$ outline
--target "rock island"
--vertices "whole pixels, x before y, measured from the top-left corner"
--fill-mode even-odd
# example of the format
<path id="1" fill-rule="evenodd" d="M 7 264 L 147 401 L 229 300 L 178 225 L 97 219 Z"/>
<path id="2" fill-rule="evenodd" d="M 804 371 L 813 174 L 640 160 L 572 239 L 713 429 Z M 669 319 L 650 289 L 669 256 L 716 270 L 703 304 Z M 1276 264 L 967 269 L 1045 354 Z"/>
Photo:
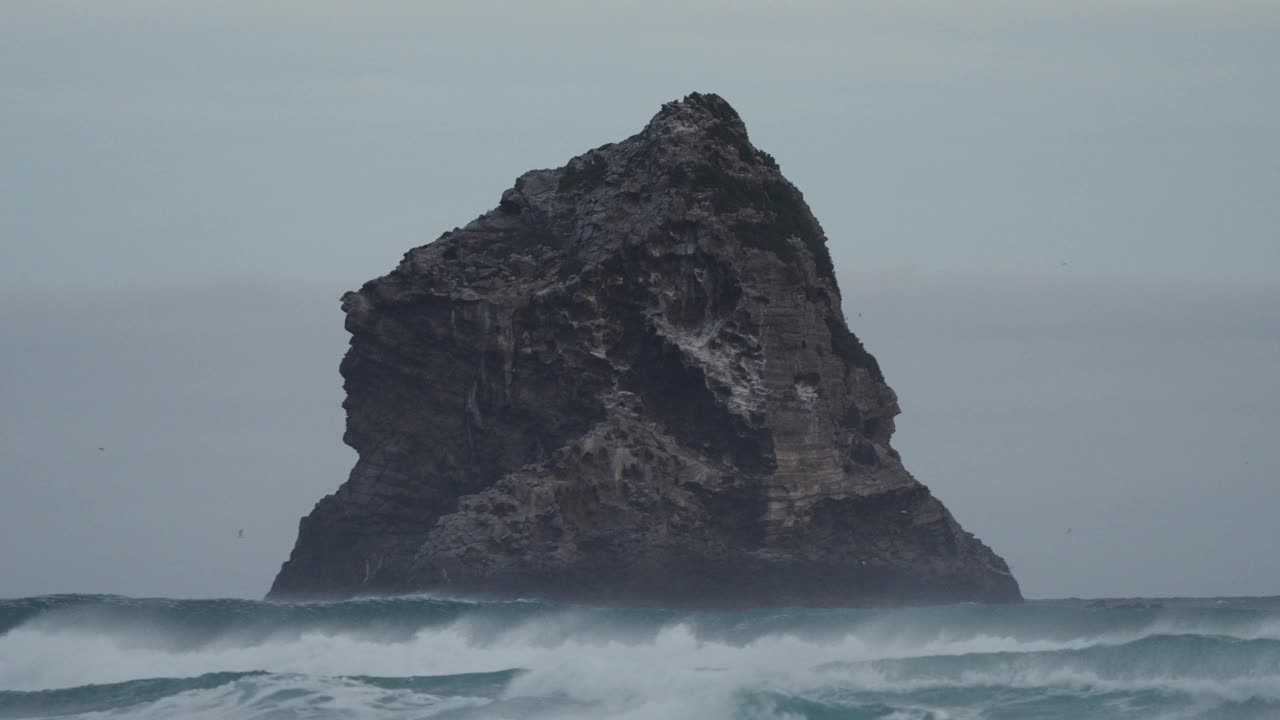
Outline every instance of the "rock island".
<path id="1" fill-rule="evenodd" d="M 340 367 L 347 395 L 345 440 L 359 455 L 348 480 L 301 521 L 296 546 L 269 591 L 272 598 L 328 598 L 417 592 L 603 604 L 693 607 L 842 606 L 1019 601 L 1020 591 L 1005 562 L 969 532 L 906 469 L 891 443 L 898 403 L 875 359 L 848 327 L 823 229 L 770 155 L 754 147 L 738 114 L 716 94 L 695 94 L 665 105 L 638 135 L 578 155 L 561 168 L 528 171 L 501 195 L 497 208 L 409 253 L 393 271 L 342 297 L 351 346 Z"/>

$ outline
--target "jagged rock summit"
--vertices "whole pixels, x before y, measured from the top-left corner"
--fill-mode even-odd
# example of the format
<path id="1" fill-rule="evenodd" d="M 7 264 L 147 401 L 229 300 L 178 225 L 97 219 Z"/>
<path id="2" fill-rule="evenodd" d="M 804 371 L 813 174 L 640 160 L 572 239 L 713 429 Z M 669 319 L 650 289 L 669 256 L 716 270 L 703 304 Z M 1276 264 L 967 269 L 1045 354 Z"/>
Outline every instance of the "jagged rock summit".
<path id="1" fill-rule="evenodd" d="M 716 94 L 694 94 L 665 106 L 639 134 L 574 157 L 565 167 L 522 174 L 493 211 L 406 254 L 396 269 L 342 298 L 351 347 L 342 363 L 348 421 L 344 439 L 360 456 L 347 482 L 302 520 L 296 546 L 271 588 L 271 598 L 338 597 L 419 591 L 608 604 L 718 607 L 891 604 L 1021 600 L 1006 563 L 960 526 L 938 500 L 906 471 L 890 441 L 899 407 L 875 360 L 847 328 L 823 230 L 771 156 L 754 148 L 737 113 Z"/>

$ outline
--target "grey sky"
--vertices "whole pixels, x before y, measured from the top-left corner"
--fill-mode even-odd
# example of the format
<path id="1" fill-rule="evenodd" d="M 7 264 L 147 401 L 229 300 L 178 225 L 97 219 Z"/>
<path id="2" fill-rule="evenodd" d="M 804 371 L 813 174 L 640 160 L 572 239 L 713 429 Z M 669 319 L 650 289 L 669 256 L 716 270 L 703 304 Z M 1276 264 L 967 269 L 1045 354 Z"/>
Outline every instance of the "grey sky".
<path id="1" fill-rule="evenodd" d="M 1279 5 L 1263 2 L 1059 2 L 885 3 L 430 3 L 232 2 L 197 4 L 123 0 L 109 4 L 7 1 L 0 10 L 0 407 L 0 596 L 66 591 L 183 595 L 260 595 L 290 548 L 298 517 L 343 480 L 354 455 L 340 443 L 342 394 L 336 368 L 345 344 L 336 296 L 391 268 L 404 251 L 491 208 L 515 176 L 636 131 L 662 103 L 696 89 L 724 94 L 805 195 L 827 230 L 852 325 L 881 361 L 904 406 L 896 442 L 910 468 L 974 531 L 1008 557 L 1029 595 L 1280 593 L 1280 477 L 1272 440 L 1280 429 L 1280 237 Z"/>

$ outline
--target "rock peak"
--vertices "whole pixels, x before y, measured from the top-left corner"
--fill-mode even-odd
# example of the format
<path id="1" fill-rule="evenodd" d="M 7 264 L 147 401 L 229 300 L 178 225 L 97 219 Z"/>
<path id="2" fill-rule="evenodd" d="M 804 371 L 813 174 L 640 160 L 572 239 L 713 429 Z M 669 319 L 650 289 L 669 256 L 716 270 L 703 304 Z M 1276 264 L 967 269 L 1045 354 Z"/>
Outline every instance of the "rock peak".
<path id="1" fill-rule="evenodd" d="M 689 93 L 684 99 L 666 103 L 650 121 L 638 137 L 652 143 L 671 145 L 682 148 L 685 160 L 701 155 L 726 154 L 739 161 L 754 164 L 762 161 L 776 168 L 771 157 L 758 151 L 751 143 L 745 124 L 735 109 L 718 94 Z"/>
<path id="2" fill-rule="evenodd" d="M 823 229 L 770 157 L 752 146 L 740 116 L 719 96 L 695 93 L 664 106 L 640 134 L 575 157 L 562 168 L 529 171 L 504 193 L 497 208 L 428 245 L 411 249 L 396 269 L 342 298 L 351 345 L 341 367 L 347 392 L 345 441 L 360 455 L 348 481 L 301 522 L 297 545 L 271 588 L 273 597 L 304 597 L 423 591 L 615 604 L 703 606 L 851 605 L 1019 600 L 1019 590 L 1003 560 L 967 532 L 905 468 L 891 442 L 898 405 L 876 362 L 846 324 Z"/>
<path id="3" fill-rule="evenodd" d="M 650 122 L 647 128 L 662 131 L 668 130 L 673 127 L 708 129 L 722 127 L 739 135 L 746 140 L 746 127 L 737 111 L 722 97 L 713 93 L 702 93 L 694 92 L 679 100 L 666 103 Z"/>

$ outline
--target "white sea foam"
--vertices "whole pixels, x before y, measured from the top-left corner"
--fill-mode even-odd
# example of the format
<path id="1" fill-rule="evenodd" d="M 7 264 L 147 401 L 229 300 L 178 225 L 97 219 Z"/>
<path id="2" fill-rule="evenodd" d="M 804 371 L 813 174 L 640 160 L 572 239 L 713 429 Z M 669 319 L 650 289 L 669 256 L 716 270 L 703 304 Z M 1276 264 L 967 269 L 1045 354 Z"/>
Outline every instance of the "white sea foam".
<path id="1" fill-rule="evenodd" d="M 498 671 L 509 669 L 552 670 L 567 662 L 606 669 L 610 676 L 623 669 L 651 676 L 698 673 L 714 675 L 716 668 L 734 668 L 739 673 L 779 673 L 831 663 L 997 653 L 1038 653 L 1125 644 L 1182 628 L 1160 621 L 1142 629 L 1065 640 L 1024 638 L 986 634 L 964 636 L 941 633 L 922 642 L 881 632 L 860 633 L 840 632 L 822 640 L 785 633 L 768 634 L 741 645 L 701 638 L 689 623 L 671 624 L 640 640 L 566 632 L 564 616 L 539 616 L 495 633 L 477 633 L 466 620 L 414 632 L 402 639 L 369 638 L 359 633 L 315 630 L 246 642 L 232 635 L 191 650 L 167 650 L 144 630 L 65 628 L 37 622 L 0 636 L 0 688 L 31 690 L 117 682 L 148 677 L 189 677 L 213 672 L 256 671 L 334 676 L 364 675 L 398 677 Z M 1267 632 L 1230 635 L 1241 640 L 1275 637 Z"/>
<path id="2" fill-rule="evenodd" d="M 810 616 L 753 616 L 742 623 L 758 629 L 745 635 L 671 617 L 644 622 L 581 610 L 537 610 L 499 622 L 465 612 L 450 621 L 402 632 L 348 625 L 249 633 L 232 628 L 196 642 L 175 640 L 146 622 L 88 622 L 51 612 L 0 635 L 0 689 L 31 691 L 162 677 L 194 677 L 210 673 L 265 671 L 211 688 L 190 690 L 136 706 L 129 717 L 433 717 L 442 713 L 450 717 L 695 718 L 793 719 L 804 717 L 803 702 L 850 707 L 876 705 L 886 718 L 929 720 L 981 718 L 984 711 L 970 696 L 956 693 L 949 705 L 938 700 L 939 693 L 987 688 L 1026 703 L 1041 697 L 1098 699 L 1111 717 L 1154 718 L 1242 703 L 1280 703 L 1280 624 L 1270 620 L 1214 622 L 1212 617 L 1143 616 L 1141 621 L 1097 625 L 1105 629 L 1070 637 L 1050 619 L 1042 624 L 985 622 L 968 627 L 943 622 L 923 627 L 893 614 L 847 622 L 837 616 L 825 634 Z M 523 669 L 498 692 L 472 698 L 460 690 L 439 697 L 419 688 L 387 689 L 358 676 L 405 678 L 492 672 Z M 1161 706 L 1127 705 L 1140 692 L 1160 699 Z M 1200 657 L 1199 642 L 1213 655 Z"/>

